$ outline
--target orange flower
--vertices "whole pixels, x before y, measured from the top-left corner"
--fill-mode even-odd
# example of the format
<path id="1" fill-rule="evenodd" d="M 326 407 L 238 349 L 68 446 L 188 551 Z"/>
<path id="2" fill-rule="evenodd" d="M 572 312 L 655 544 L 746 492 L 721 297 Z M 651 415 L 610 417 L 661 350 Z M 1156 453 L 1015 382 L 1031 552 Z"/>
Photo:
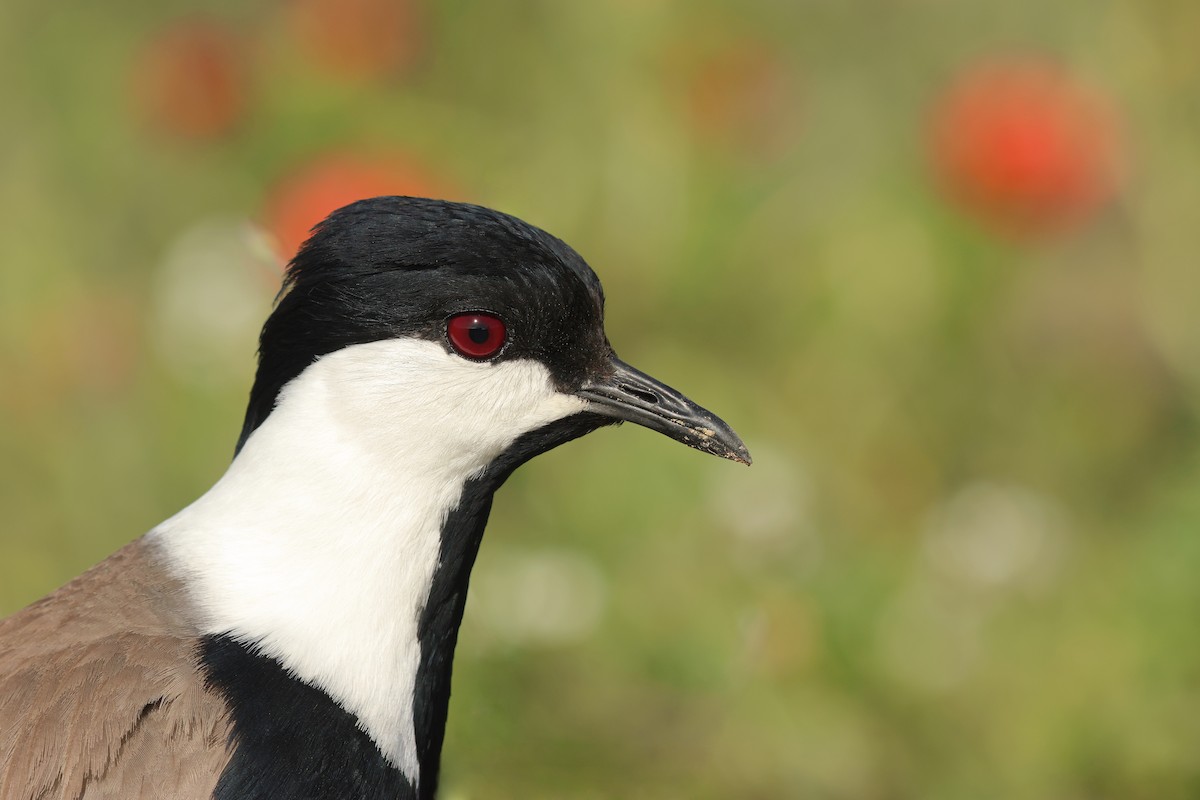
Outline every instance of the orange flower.
<path id="1" fill-rule="evenodd" d="M 446 184 L 406 158 L 395 156 L 371 159 L 347 154 L 336 153 L 314 160 L 281 180 L 270 193 L 266 205 L 267 226 L 278 240 L 283 257 L 290 259 L 308 236 L 313 226 L 334 210 L 357 200 L 384 195 L 445 196 Z"/>

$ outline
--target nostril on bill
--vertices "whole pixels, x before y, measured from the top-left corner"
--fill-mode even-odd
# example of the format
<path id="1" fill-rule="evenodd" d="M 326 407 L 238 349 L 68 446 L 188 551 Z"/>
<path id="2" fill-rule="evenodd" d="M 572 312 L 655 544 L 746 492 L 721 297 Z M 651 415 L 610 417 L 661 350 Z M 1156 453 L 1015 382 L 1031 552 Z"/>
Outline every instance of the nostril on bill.
<path id="1" fill-rule="evenodd" d="M 654 405 L 658 404 L 659 400 L 658 396 L 652 393 L 627 384 L 622 384 L 621 389 L 625 392 L 648 404 Z"/>

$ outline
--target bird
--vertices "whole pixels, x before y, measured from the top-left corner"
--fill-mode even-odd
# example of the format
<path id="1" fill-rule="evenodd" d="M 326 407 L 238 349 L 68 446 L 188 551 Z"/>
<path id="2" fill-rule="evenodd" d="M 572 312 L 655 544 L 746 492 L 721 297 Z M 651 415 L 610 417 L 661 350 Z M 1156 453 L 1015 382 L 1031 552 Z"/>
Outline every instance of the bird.
<path id="1" fill-rule="evenodd" d="M 259 337 L 257 366 L 234 456 L 225 474 L 193 503 L 53 593 L 0 622 L 0 800 L 154 798 L 158 800 L 423 800 L 436 797 L 454 654 L 470 578 L 495 491 L 528 459 L 605 426 L 630 421 L 704 452 L 749 465 L 750 452 L 727 423 L 670 387 L 618 359 L 604 331 L 604 290 L 588 263 L 565 242 L 511 215 L 468 203 L 392 196 L 362 200 L 335 211 L 316 226 L 288 265 L 279 295 Z"/>

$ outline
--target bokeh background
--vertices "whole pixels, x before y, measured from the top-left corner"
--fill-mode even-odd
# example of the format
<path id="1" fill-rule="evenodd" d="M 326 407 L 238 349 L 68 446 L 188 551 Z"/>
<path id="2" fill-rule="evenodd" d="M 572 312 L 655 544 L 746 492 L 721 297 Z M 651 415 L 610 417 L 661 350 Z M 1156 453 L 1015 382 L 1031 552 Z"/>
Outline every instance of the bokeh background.
<path id="1" fill-rule="evenodd" d="M 231 455 L 252 373 L 256 331 L 278 285 L 280 262 L 325 211 L 359 196 L 409 192 L 482 202 L 519 215 L 573 243 L 603 276 L 609 296 L 609 332 L 621 355 L 718 411 L 744 435 L 757 461 L 750 470 L 701 456 L 637 428 L 602 432 L 531 462 L 502 490 L 479 560 L 459 651 L 444 765 L 446 798 L 1194 798 L 1200 795 L 1200 87 L 1200 4 L 1171 0 L 938 0 L 553 3 L 548 0 L 302 0 L 46 2 L 6 0 L 0 21 L 0 613 L 32 601 L 193 500 L 220 475 Z"/>

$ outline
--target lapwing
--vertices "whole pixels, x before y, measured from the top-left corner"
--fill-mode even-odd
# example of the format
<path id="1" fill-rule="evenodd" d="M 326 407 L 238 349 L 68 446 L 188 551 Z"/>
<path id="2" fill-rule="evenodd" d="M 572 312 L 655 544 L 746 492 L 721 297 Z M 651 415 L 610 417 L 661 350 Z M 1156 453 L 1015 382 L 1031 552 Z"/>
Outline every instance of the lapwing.
<path id="1" fill-rule="evenodd" d="M 320 224 L 289 265 L 280 297 L 261 331 L 258 366 L 234 459 L 225 474 L 198 500 L 67 585 L 0 623 L 0 799 L 5 800 L 362 800 L 434 798 L 450 691 L 452 662 L 472 569 L 495 492 L 519 464 L 603 426 L 630 420 L 702 451 L 749 464 L 749 451 L 726 423 L 673 389 L 617 359 L 603 328 L 604 298 L 597 275 L 568 244 L 518 219 L 480 206 L 406 197 L 379 197 L 343 207 Z"/>

